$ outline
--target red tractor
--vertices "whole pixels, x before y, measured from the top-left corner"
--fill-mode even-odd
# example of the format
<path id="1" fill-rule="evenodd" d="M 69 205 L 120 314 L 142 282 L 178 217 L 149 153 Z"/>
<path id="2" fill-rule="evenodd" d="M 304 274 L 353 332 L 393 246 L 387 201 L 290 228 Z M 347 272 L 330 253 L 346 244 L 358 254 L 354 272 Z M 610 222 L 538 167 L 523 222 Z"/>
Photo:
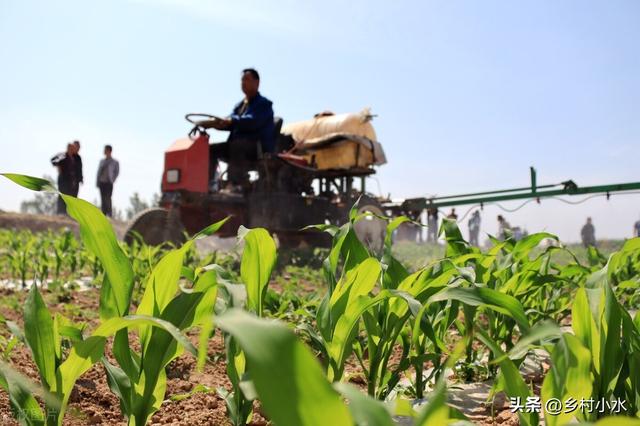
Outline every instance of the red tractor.
<path id="1" fill-rule="evenodd" d="M 194 125 L 187 138 L 177 140 L 166 150 L 162 178 L 160 207 L 144 211 L 133 219 L 124 240 L 130 242 L 137 236 L 149 244 L 158 244 L 168 241 L 179 242 L 184 240 L 184 233 L 193 234 L 208 225 L 227 217 L 231 218 L 217 234 L 221 237 L 234 237 L 240 224 L 249 227 L 263 227 L 275 234 L 281 246 L 324 245 L 329 242 L 326 234 L 302 228 L 315 224 L 342 224 L 347 218 L 349 209 L 360 197 L 359 210 L 382 214 L 380 202 L 366 193 L 365 178 L 375 173 L 374 166 L 384 164 L 386 160 L 382 147 L 378 142 L 371 122 L 372 116 L 367 109 L 359 113 L 337 115 L 330 113 L 317 114 L 314 119 L 282 126 L 282 119 L 276 118 L 275 126 L 277 146 L 276 154 L 261 155 L 258 160 L 243 165 L 245 169 L 251 170 L 249 182 L 239 191 L 226 191 L 226 171 L 221 169 L 211 170 L 213 150 L 206 124 L 213 116 L 201 114 L 188 114 L 185 119 Z M 384 222 L 373 218 L 359 222 L 356 229 L 360 237 L 374 246 L 381 246 L 384 233 Z"/>

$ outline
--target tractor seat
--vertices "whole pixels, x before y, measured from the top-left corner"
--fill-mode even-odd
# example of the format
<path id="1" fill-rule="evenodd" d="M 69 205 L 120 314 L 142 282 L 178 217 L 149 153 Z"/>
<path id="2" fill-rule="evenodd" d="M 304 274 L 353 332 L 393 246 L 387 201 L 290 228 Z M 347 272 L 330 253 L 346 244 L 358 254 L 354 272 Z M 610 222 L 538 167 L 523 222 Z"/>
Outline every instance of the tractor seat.
<path id="1" fill-rule="evenodd" d="M 253 161 L 249 160 L 247 162 L 249 166 L 250 166 L 252 170 L 256 170 L 259 168 L 258 166 L 261 160 L 265 159 L 265 157 L 271 157 L 270 153 L 264 153 L 262 149 L 262 145 L 258 143 L 256 149 L 257 147 L 257 156 L 256 154 L 257 161 Z M 280 117 L 274 117 L 274 141 L 277 148 L 277 143 L 281 130 L 283 123 L 283 119 Z"/>

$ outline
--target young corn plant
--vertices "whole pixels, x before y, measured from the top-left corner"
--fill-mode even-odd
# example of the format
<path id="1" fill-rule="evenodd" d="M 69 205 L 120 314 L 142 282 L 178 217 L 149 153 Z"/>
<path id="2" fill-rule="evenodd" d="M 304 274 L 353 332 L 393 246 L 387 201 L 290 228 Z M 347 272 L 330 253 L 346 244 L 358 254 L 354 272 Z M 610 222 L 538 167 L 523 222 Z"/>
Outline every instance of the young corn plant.
<path id="1" fill-rule="evenodd" d="M 26 283 L 27 277 L 30 271 L 30 267 L 34 254 L 35 238 L 27 232 L 20 232 L 10 244 L 10 249 L 6 256 L 9 259 L 13 276 L 17 276 L 20 278 L 20 282 L 23 288 L 26 288 Z"/>
<path id="2" fill-rule="evenodd" d="M 247 368 L 257 395 L 268 418 L 277 425 L 283 426 L 358 425 L 391 426 L 395 424 L 391 415 L 408 415 L 413 418 L 412 424 L 419 426 L 454 423 L 461 425 L 469 425 L 461 414 L 446 404 L 446 388 L 444 380 L 439 381 L 428 403 L 417 413 L 405 404 L 385 404 L 362 393 L 352 386 L 344 383 L 330 383 L 323 373 L 322 367 L 306 346 L 298 340 L 288 327 L 275 321 L 266 321 L 239 309 L 231 309 L 216 318 L 216 326 L 230 334 L 236 339 L 247 359 Z M 450 359 L 450 365 L 455 359 L 457 350 Z M 347 405 L 343 398 L 349 400 Z"/>
<path id="3" fill-rule="evenodd" d="M 483 301 L 460 299 L 465 320 L 454 323 L 460 333 L 472 339 L 476 322 L 482 321 L 490 338 L 501 347 L 508 351 L 513 347 L 515 338 L 520 334 L 527 333 L 531 324 L 550 317 L 550 308 L 539 304 L 541 297 L 544 301 L 551 291 L 564 282 L 562 278 L 551 274 L 550 267 L 551 251 L 556 248 L 547 249 L 531 261 L 530 254 L 544 239 L 558 240 L 555 236 L 545 233 L 533 234 L 517 242 L 511 240 L 501 241 L 494 240 L 494 246 L 485 254 L 467 245 L 455 223 L 445 220 L 441 229 L 447 241 L 447 255 L 465 278 L 463 286 L 479 295 L 490 296 Z M 476 350 L 470 345 L 467 349 L 467 354 L 462 373 L 467 381 L 474 379 L 476 367 L 480 367 L 482 353 Z M 566 296 L 555 308 L 559 312 L 565 311 L 570 301 L 569 291 L 572 287 L 564 285 Z M 494 352 L 490 351 L 488 369 L 490 375 L 495 375 L 497 366 L 493 363 Z"/>
<path id="4" fill-rule="evenodd" d="M 24 334 L 20 333 L 30 350 L 39 373 L 43 390 L 56 397 L 45 400 L 45 412 L 33 406 L 31 400 L 19 395 L 22 390 L 18 387 L 10 386 L 8 382 L 2 384 L 14 402 L 21 401 L 26 405 L 14 404 L 14 411 L 24 424 L 45 424 L 50 425 L 61 424 L 63 413 L 58 402 L 64 398 L 64 392 L 61 388 L 68 378 L 61 367 L 65 356 L 65 349 L 67 341 L 74 343 L 82 339 L 80 330 L 63 321 L 59 315 L 52 316 L 45 304 L 39 292 L 35 282 L 31 288 L 24 305 Z"/>
<path id="5" fill-rule="evenodd" d="M 245 244 L 240 267 L 240 274 L 243 286 L 226 282 L 224 289 L 228 294 L 229 306 L 242 307 L 261 318 L 264 313 L 266 293 L 271 274 L 277 259 L 275 242 L 267 231 L 261 228 L 251 229 L 241 227 L 238 234 L 239 240 L 244 240 Z M 228 416 L 234 425 L 244 425 L 251 421 L 253 413 L 253 401 L 255 397 L 252 384 L 247 374 L 248 362 L 244 353 L 236 338 L 228 332 L 225 336 L 225 347 L 227 363 L 227 373 L 232 385 L 231 393 L 222 387 L 217 390 L 226 402 Z M 207 337 L 212 329 L 204 327 L 202 333 L 201 342 Z M 201 344 L 201 352 L 206 346 Z"/>
<path id="6" fill-rule="evenodd" d="M 21 425 L 45 425 L 47 419 L 38 400 L 43 401 L 44 405 L 55 411 L 59 409 L 60 402 L 55 396 L 48 392 L 41 386 L 19 372 L 3 361 L 0 361 L 0 386 L 7 392 L 12 413 Z"/>
<path id="7" fill-rule="evenodd" d="M 47 417 L 47 424 L 61 424 L 71 391 L 77 378 L 99 361 L 103 362 L 112 391 L 119 396 L 122 410 L 130 425 L 144 425 L 164 400 L 166 381 L 165 367 L 185 349 L 197 355 L 196 349 L 180 331 L 197 324 L 212 314 L 217 290 L 214 273 L 203 273 L 196 276 L 194 271 L 183 271 L 195 281 L 192 289 L 179 289 L 185 252 L 191 247 L 193 240 L 167 254 L 152 271 L 136 315 L 129 315 L 133 283 L 132 268 L 120 246 L 108 221 L 96 207 L 84 201 L 65 195 L 61 195 L 67 206 L 68 213 L 79 223 L 81 236 L 86 247 L 99 258 L 105 271 L 100 297 L 99 307 L 101 323 L 91 335 L 73 345 L 66 359 L 62 362 L 55 328 L 43 302 L 38 298 L 37 287 L 33 291 L 33 309 L 26 309 L 30 325 L 24 332 L 31 348 L 44 385 L 60 400 L 60 407 L 53 410 L 53 415 Z M 32 190 L 50 190 L 48 181 L 26 176 L 5 174 L 9 179 Z M 142 349 L 138 354 L 129 347 L 129 328 L 138 330 Z M 106 339 L 114 335 L 112 353 L 119 366 L 110 365 L 105 356 Z M 215 232 L 225 222 L 222 221 L 207 228 L 193 238 L 198 238 Z"/>
<path id="8" fill-rule="evenodd" d="M 620 262 L 624 262 L 628 252 L 640 250 L 640 239 L 628 240 L 621 252 L 612 256 L 604 268 L 590 275 L 577 292 L 572 309 L 572 333 L 564 333 L 552 351 L 552 366 L 543 383 L 542 394 L 543 402 L 555 398 L 565 401 L 570 398 L 579 401 L 592 401 L 596 408 L 564 413 L 547 420 L 550 425 L 565 424 L 573 420 L 588 421 L 614 414 L 636 417 L 640 416 L 640 316 L 636 312 L 635 319 L 617 300 L 610 281 L 619 270 Z"/>

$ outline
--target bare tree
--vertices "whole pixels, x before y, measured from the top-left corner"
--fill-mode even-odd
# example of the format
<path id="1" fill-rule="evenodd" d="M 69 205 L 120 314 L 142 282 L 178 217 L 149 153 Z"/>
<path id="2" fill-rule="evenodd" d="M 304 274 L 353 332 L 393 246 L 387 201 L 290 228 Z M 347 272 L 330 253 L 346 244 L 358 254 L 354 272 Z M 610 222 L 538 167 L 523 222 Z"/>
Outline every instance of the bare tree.
<path id="1" fill-rule="evenodd" d="M 154 193 L 151 198 L 150 202 L 148 202 L 142 198 L 139 193 L 135 192 L 129 199 L 130 205 L 126 210 L 126 214 L 127 220 L 131 219 L 137 214 L 142 211 L 151 207 L 159 206 L 160 196 L 156 193 Z"/>
<path id="2" fill-rule="evenodd" d="M 57 210 L 57 194 L 50 192 L 37 192 L 31 200 L 22 201 L 20 207 L 21 213 L 46 215 L 55 215 Z M 49 181 L 55 187 L 54 181 L 52 177 L 44 174 L 43 178 Z"/>

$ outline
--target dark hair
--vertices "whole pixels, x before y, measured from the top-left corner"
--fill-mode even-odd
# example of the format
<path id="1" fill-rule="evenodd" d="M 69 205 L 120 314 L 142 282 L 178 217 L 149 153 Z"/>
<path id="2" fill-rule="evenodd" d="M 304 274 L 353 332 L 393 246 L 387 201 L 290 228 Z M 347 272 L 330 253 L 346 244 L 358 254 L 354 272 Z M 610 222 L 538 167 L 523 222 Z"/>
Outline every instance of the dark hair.
<path id="1" fill-rule="evenodd" d="M 254 79 L 258 80 L 259 82 L 260 78 L 259 73 L 253 68 L 245 68 L 247 69 L 243 69 L 242 73 L 250 73 Z"/>
<path id="2" fill-rule="evenodd" d="M 105 145 L 105 149 L 109 150 L 111 153 L 112 149 L 112 146 L 110 145 Z"/>
<path id="3" fill-rule="evenodd" d="M 76 145 L 80 146 L 80 144 L 79 140 L 74 140 L 72 143 Z"/>

